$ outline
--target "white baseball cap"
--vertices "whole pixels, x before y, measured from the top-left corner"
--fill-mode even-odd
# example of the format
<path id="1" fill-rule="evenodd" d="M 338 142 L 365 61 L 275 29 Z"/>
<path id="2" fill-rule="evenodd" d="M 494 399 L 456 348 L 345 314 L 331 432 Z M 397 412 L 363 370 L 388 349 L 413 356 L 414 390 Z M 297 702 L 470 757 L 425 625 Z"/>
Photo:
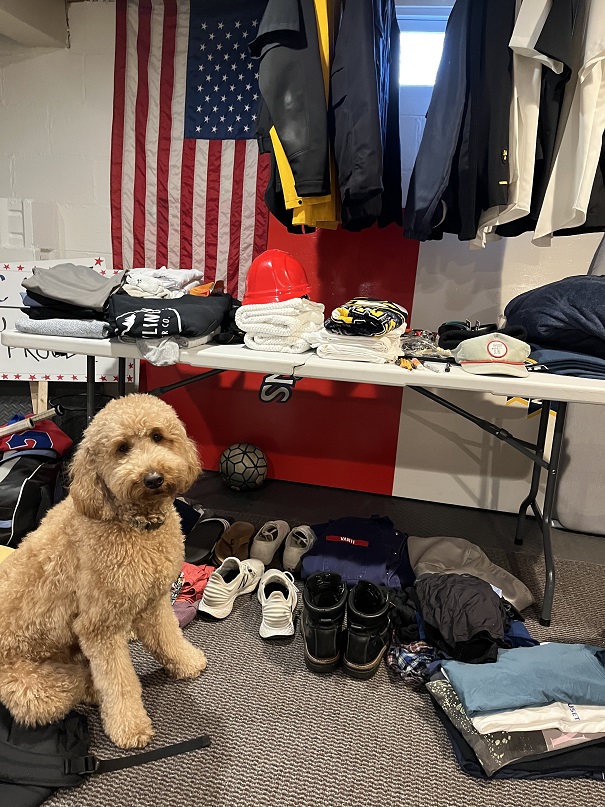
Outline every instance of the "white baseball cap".
<path id="1" fill-rule="evenodd" d="M 504 375 L 518 377 L 525 377 L 529 375 L 525 363 L 531 351 L 530 345 L 520 340 L 502 333 L 495 332 L 463 340 L 452 352 L 458 364 L 466 371 L 474 374 L 487 375 Z"/>

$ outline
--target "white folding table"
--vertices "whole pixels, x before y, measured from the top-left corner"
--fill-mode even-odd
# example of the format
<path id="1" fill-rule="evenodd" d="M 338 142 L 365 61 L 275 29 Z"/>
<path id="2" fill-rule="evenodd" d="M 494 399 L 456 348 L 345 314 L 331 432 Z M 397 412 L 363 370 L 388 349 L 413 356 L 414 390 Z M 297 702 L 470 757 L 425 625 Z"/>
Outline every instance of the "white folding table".
<path id="1" fill-rule="evenodd" d="M 398 366 L 322 359 L 313 352 L 296 355 L 254 351 L 242 345 L 222 345 L 208 344 L 180 351 L 180 363 L 206 369 L 203 373 L 151 392 L 160 395 L 177 388 L 228 370 L 331 380 L 353 383 L 408 387 L 475 424 L 480 428 L 506 443 L 529 459 L 534 465 L 529 493 L 520 506 L 517 523 L 515 542 L 520 545 L 523 541 L 527 512 L 530 507 L 539 523 L 543 538 L 546 578 L 541 618 L 542 625 L 550 625 L 555 587 L 555 569 L 551 533 L 554 501 L 561 451 L 567 403 L 605 404 L 605 382 L 583 378 L 535 373 L 526 378 L 472 375 L 455 366 L 447 373 L 434 373 L 427 370 L 410 372 Z M 536 444 L 521 440 L 506 430 L 459 407 L 437 394 L 435 390 L 456 390 L 532 399 L 542 403 Z M 125 394 L 125 358 L 140 358 L 136 345 L 113 339 L 101 340 L 38 336 L 9 330 L 1 334 L 1 342 L 8 347 L 51 350 L 58 353 L 74 353 L 88 356 L 87 369 L 87 412 L 90 420 L 94 413 L 94 356 L 119 358 L 119 394 Z M 553 407 L 557 410 L 549 460 L 544 457 L 549 414 Z M 536 501 L 542 469 L 548 472 L 543 512 Z"/>

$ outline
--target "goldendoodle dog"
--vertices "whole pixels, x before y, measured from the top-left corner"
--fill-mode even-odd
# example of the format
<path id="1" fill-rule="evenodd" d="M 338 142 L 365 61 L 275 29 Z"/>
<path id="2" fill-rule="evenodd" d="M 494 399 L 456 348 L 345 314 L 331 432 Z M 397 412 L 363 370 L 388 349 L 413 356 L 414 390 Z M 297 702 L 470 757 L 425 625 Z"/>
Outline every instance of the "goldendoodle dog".
<path id="1" fill-rule="evenodd" d="M 170 604 L 170 586 L 180 573 L 184 555 L 183 535 L 173 500 L 193 483 L 201 469 L 196 449 L 172 407 L 151 395 L 137 394 L 111 401 L 90 423 L 76 452 L 71 468 L 72 480 L 68 497 L 49 511 L 41 523 L 0 567 L 0 700 L 18 721 L 29 726 L 58 720 L 78 703 L 98 704 L 105 731 L 116 745 L 126 748 L 145 747 L 154 733 L 143 704 L 141 685 L 131 661 L 128 643 L 133 633 L 174 678 L 195 678 L 206 666 L 205 654 L 185 640 Z"/>

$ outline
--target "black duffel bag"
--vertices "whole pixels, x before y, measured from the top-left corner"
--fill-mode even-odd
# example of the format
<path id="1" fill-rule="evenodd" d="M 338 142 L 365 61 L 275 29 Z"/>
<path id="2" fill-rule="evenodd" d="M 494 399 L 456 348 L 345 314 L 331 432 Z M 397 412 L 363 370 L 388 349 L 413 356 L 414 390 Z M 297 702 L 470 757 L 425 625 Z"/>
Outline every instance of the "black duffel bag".
<path id="1" fill-rule="evenodd" d="M 28 728 L 17 723 L 6 708 L 0 704 L 0 805 L 8 807 L 39 807 L 57 788 L 78 786 L 87 776 L 132 767 L 210 746 L 210 738 L 205 735 L 150 751 L 107 760 L 100 760 L 90 752 L 90 737 L 86 715 L 73 710 L 62 720 L 46 726 Z"/>

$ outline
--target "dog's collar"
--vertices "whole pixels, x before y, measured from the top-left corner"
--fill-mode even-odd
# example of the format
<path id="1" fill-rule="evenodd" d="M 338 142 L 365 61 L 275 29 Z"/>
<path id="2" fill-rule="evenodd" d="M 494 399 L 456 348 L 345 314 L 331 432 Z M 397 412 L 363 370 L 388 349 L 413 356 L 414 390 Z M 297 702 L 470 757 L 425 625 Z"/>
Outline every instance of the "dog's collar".
<path id="1" fill-rule="evenodd" d="M 166 520 L 166 515 L 162 515 L 161 520 L 157 518 L 152 521 L 150 521 L 141 517 L 134 517 L 129 520 L 129 524 L 134 528 L 143 531 L 154 531 L 163 526 Z"/>

